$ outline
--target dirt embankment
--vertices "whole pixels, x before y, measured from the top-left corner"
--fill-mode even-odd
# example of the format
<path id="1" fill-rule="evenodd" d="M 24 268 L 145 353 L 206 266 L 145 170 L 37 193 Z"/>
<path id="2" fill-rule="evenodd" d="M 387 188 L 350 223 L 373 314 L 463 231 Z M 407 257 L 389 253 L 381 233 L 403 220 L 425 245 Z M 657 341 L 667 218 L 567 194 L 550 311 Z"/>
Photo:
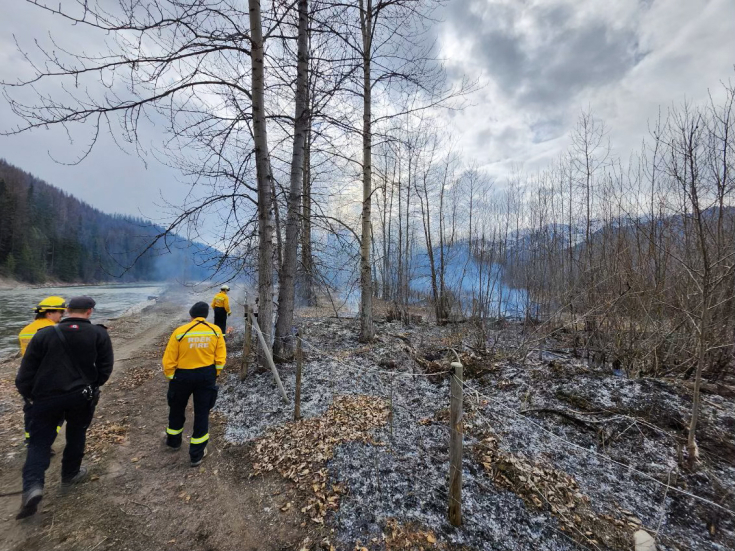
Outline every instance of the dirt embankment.
<path id="1" fill-rule="evenodd" d="M 204 549 L 272 550 L 296 547 L 303 538 L 302 520 L 293 513 L 279 511 L 285 502 L 291 501 L 293 489 L 277 475 L 248 480 L 247 448 L 224 446 L 222 416 L 212 416 L 210 455 L 199 469 L 190 468 L 187 451 L 169 452 L 163 445 L 168 410 L 165 397 L 167 384 L 160 371 L 160 358 L 171 329 L 186 320 L 186 298 L 168 295 L 167 299 L 140 313 L 109 323 L 117 362 L 110 382 L 106 385 L 90 431 L 85 463 L 91 466 L 92 480 L 64 495 L 58 490 L 63 434 L 55 444 L 56 454 L 47 473 L 46 489 L 38 515 L 22 522 L 14 519 L 20 503 L 21 471 L 25 456 L 22 434 L 21 402 L 12 384 L 19 362 L 13 360 L 0 364 L 0 440 L 4 443 L 0 461 L 0 546 L 3 550 L 93 549 L 97 550 Z M 190 434 L 193 414 L 190 407 L 184 434 Z"/>
<path id="2" fill-rule="evenodd" d="M 33 284 L 12 279 L 0 276 L 0 290 L 19 289 L 28 289 L 50 287 L 79 287 L 89 285 L 97 285 L 100 283 L 82 283 L 84 282 L 74 283 L 48 280 L 43 283 L 39 283 Z"/>

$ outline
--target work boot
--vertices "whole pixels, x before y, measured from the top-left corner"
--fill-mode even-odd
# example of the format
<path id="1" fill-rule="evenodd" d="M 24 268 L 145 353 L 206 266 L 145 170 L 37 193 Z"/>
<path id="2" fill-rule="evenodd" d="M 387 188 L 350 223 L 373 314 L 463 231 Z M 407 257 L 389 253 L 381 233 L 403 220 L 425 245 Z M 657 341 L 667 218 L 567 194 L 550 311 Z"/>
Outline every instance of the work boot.
<path id="1" fill-rule="evenodd" d="M 169 439 L 166 435 L 163 440 L 163 444 L 164 444 L 166 450 L 169 451 L 173 452 L 178 451 L 181 449 L 181 443 L 180 441 L 178 445 L 172 445 L 169 443 Z"/>
<path id="2" fill-rule="evenodd" d="M 39 502 L 40 502 L 43 496 L 43 486 L 38 485 L 31 487 L 28 491 L 23 492 L 22 499 L 21 508 L 16 516 L 16 520 L 24 519 L 33 515 L 37 512 Z"/>
<path id="3" fill-rule="evenodd" d="M 88 467 L 82 466 L 79 470 L 74 476 L 66 478 L 62 477 L 61 483 L 62 487 L 67 487 L 85 482 L 88 477 Z"/>
<path id="4" fill-rule="evenodd" d="M 191 462 L 191 467 L 197 467 L 202 464 L 203 459 L 207 456 L 208 452 L 206 448 L 205 447 L 202 457 L 198 460 L 194 461 L 193 459 Z"/>

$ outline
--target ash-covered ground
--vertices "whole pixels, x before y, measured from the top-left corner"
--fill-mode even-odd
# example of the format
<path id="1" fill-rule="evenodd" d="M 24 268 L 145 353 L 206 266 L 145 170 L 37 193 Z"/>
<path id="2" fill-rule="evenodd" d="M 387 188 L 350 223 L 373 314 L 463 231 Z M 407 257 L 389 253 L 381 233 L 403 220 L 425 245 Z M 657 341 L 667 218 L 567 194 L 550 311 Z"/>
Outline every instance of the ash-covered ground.
<path id="1" fill-rule="evenodd" d="M 678 451 L 689 417 L 691 391 L 675 382 L 615 377 L 607 368 L 594 368 L 562 351 L 558 342 L 544 343 L 552 352 L 533 353 L 523 362 L 515 357 L 519 327 L 511 327 L 490 333 L 491 353 L 480 353 L 471 325 L 403 327 L 399 322 L 376 324 L 377 340 L 369 346 L 357 342 L 358 322 L 352 319 L 306 318 L 299 320 L 305 336 L 301 410 L 304 417 L 323 415 L 336 394 L 363 394 L 382 397 L 392 404 L 392 418 L 376 435 L 376 445 L 352 442 L 338 447 L 328 466 L 331 480 L 348 488 L 337 511 L 326 518 L 342 548 L 384 548 L 383 535 L 389 518 L 433 529 L 439 540 L 454 549 L 547 550 L 633 548 L 632 532 L 641 528 L 654 535 L 659 550 L 691 549 L 712 550 L 735 549 L 734 518 L 723 510 L 682 493 L 689 492 L 732 511 L 735 507 L 735 400 L 715 395 L 705 395 L 699 434 L 702 462 L 694 474 L 678 467 Z M 606 545 L 591 526 L 575 522 L 575 510 L 552 511 L 549 502 L 532 505 L 535 498 L 523 484 L 502 484 L 478 457 L 479 443 L 490 433 L 504 455 L 571 475 L 592 512 L 630 542 L 626 547 Z M 227 416 L 226 438 L 236 445 L 257 439 L 270 427 L 293 421 L 293 406 L 283 404 L 269 371 L 251 372 L 243 382 L 233 373 L 223 383 L 217 409 Z M 465 442 L 462 498 L 463 526 L 457 530 L 448 523 L 449 373 L 452 348 L 462 355 L 465 366 Z M 282 363 L 278 368 L 290 398 L 294 397 L 295 365 Z M 237 340 L 231 346 L 230 364 L 239 364 Z"/>

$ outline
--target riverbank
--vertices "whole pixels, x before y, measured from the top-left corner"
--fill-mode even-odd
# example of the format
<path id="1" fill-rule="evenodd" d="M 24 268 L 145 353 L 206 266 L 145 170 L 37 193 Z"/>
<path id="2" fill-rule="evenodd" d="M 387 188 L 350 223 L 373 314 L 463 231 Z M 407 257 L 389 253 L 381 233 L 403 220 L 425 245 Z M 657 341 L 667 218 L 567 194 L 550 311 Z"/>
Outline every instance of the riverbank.
<path id="1" fill-rule="evenodd" d="M 166 292 L 167 286 L 163 284 L 111 284 L 109 285 L 97 285 L 31 288 L 20 288 L 9 290 L 0 290 L 0 319 L 4 320 L 0 328 L 0 358 L 16 354 L 18 350 L 17 336 L 21 329 L 31 321 L 35 315 L 33 311 L 37 303 L 50 295 L 57 295 L 68 299 L 76 295 L 88 295 L 96 300 L 95 317 L 99 323 L 106 323 L 111 320 L 151 305 L 150 296 L 159 296 Z"/>
<path id="2" fill-rule="evenodd" d="M 31 288 L 29 284 L 12 279 L 10 279 L 0 276 L 0 290 L 9 290 L 21 288 L 28 289 L 26 288 Z"/>
<path id="3" fill-rule="evenodd" d="M 118 280 L 98 282 L 93 283 L 87 282 L 46 281 L 42 283 L 30 283 L 7 278 L 0 276 L 0 290 L 7 290 L 20 289 L 24 290 L 33 289 L 56 288 L 77 287 L 93 287 L 107 285 L 163 285 L 166 284 L 162 282 L 146 281 L 142 281 L 122 282 Z"/>

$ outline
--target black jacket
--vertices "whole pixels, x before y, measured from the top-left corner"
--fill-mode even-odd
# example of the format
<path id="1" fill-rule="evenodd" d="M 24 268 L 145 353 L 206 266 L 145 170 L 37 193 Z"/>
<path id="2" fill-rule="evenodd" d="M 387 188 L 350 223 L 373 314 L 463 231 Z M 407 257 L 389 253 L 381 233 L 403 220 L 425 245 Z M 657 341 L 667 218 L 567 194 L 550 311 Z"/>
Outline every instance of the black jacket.
<path id="1" fill-rule="evenodd" d="M 36 333 L 29 344 L 16 377 L 16 386 L 23 397 L 35 400 L 69 393 L 89 385 L 101 386 L 108 380 L 112 370 L 114 361 L 112 345 L 109 335 L 104 327 L 92 324 L 89 320 L 81 318 L 65 318 L 58 325 L 66 338 L 70 350 L 74 356 L 79 367 L 84 373 L 84 379 L 70 360 L 54 327 L 43 328 Z"/>

